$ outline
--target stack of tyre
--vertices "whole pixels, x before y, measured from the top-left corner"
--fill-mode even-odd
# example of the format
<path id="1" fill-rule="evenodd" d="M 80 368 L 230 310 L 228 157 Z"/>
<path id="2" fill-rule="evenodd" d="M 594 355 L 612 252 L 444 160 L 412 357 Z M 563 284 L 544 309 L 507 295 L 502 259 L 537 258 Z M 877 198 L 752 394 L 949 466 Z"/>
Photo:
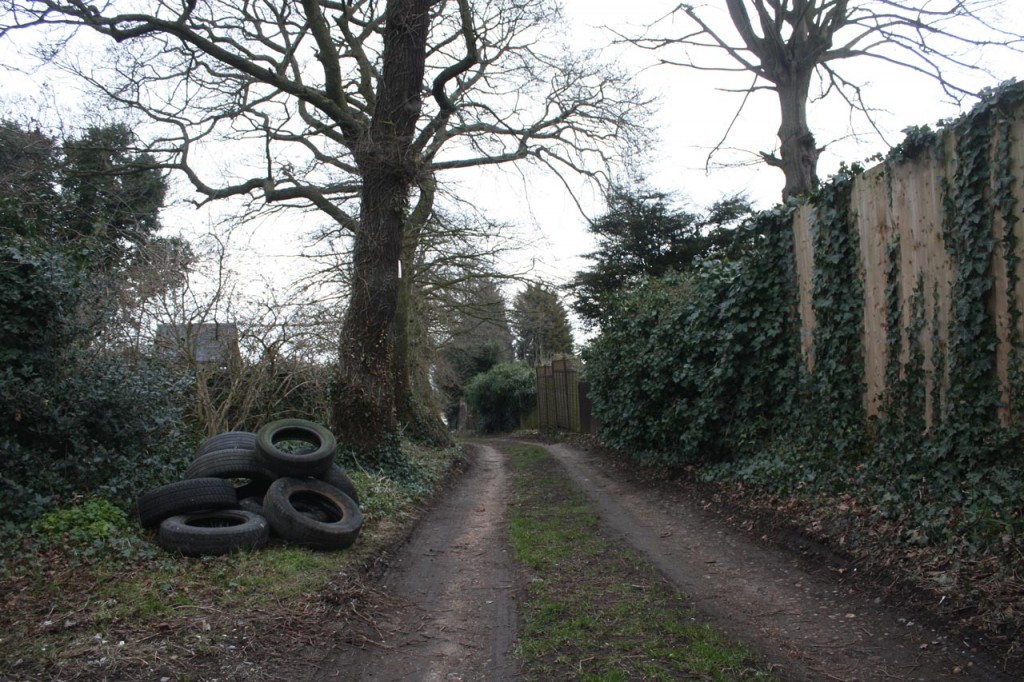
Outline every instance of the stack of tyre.
<path id="1" fill-rule="evenodd" d="M 158 543 L 166 550 L 192 556 L 221 554 L 263 547 L 273 533 L 290 542 L 321 550 L 343 549 L 354 543 L 363 523 L 356 489 L 344 470 L 334 462 L 337 446 L 332 432 L 317 423 L 300 419 L 284 419 L 268 424 L 256 432 L 232 431 L 216 435 L 203 442 L 181 480 L 150 490 L 136 499 L 140 524 L 146 528 L 158 528 Z"/>

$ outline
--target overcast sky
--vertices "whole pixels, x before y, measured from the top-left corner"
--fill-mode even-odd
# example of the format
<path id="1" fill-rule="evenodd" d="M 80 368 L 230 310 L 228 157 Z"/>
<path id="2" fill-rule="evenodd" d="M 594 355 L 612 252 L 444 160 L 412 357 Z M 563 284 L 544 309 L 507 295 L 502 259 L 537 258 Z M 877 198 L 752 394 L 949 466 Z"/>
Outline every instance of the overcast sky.
<path id="1" fill-rule="evenodd" d="M 613 36 L 601 27 L 611 26 L 624 33 L 640 33 L 644 26 L 679 4 L 676 0 L 565 0 L 565 36 L 580 48 L 599 49 L 603 58 L 614 60 L 637 74 L 637 83 L 660 102 L 654 122 L 658 144 L 646 168 L 649 183 L 697 209 L 706 206 L 725 195 L 743 192 L 760 208 L 768 208 L 779 199 L 783 182 L 781 171 L 762 165 L 705 169 L 709 149 L 721 141 L 739 104 L 739 95 L 719 91 L 723 87 L 748 81 L 725 81 L 720 74 L 702 74 L 674 67 L 646 68 L 656 60 L 655 55 L 635 48 L 610 45 Z M 594 249 L 585 227 L 586 221 L 561 185 L 547 177 L 527 184 L 517 172 L 494 171 L 487 175 L 477 169 L 459 179 L 462 195 L 487 208 L 494 218 L 519 225 L 534 247 L 519 258 L 519 265 L 536 260 L 538 274 L 554 283 L 562 283 L 587 262 L 578 257 Z M 891 69 L 860 72 L 869 101 L 881 109 L 877 116 L 891 144 L 902 140 L 901 129 L 957 115 L 960 111 L 942 99 L 936 87 L 923 79 Z M 818 169 L 822 178 L 835 171 L 840 162 L 859 162 L 888 148 L 874 135 L 862 140 L 835 140 L 849 133 L 849 119 L 842 107 L 813 107 L 810 120 L 819 144 L 830 143 Z M 755 152 L 774 149 L 778 117 L 773 93 L 762 93 L 752 98 L 727 143 L 738 151 L 718 155 L 718 162 L 751 161 Z M 280 231 L 270 220 L 253 231 L 254 262 L 281 261 L 294 250 L 282 245 Z M 972 89 L 976 91 L 1010 77 L 1024 78 L 1024 56 L 992 63 L 996 78 L 978 77 Z M 168 212 L 170 225 L 190 223 L 192 231 L 204 231 L 208 223 L 219 221 L 216 211 L 199 213 L 178 207 Z M 1024 12 L 1019 12 L 1021 0 L 1007 0 L 1007 7 L 1014 7 L 1003 26 L 1024 34 Z M 21 90 L 37 94 L 39 82 L 24 78 L 6 78 L 7 95 Z M 592 217 L 601 211 L 600 196 L 584 189 L 579 196 Z M 728 18 L 721 0 L 706 3 L 708 17 L 717 17 L 728 27 Z M 6 64 L 17 59 L 10 44 L 0 44 L 0 56 Z M 674 26 L 682 30 L 683 22 L 677 19 Z M 59 84 L 62 91 L 74 86 Z"/>
<path id="2" fill-rule="evenodd" d="M 736 79 L 669 66 L 649 67 L 657 58 L 649 51 L 610 45 L 613 35 L 599 27 L 609 26 L 624 34 L 641 34 L 645 25 L 664 15 L 679 4 L 677 0 L 563 0 L 567 25 L 578 45 L 595 48 L 638 71 L 637 82 L 660 102 L 655 121 L 659 145 L 647 168 L 650 183 L 696 208 L 706 207 L 726 194 L 746 192 L 757 207 L 767 209 L 779 201 L 784 180 L 781 171 L 759 164 L 706 169 L 708 151 L 722 140 L 740 102 L 740 95 L 720 91 L 724 87 L 741 87 L 749 82 L 746 76 Z M 819 144 L 829 144 L 818 165 L 822 179 L 835 172 L 841 163 L 861 162 L 903 140 L 902 130 L 913 125 L 931 125 L 962 112 L 954 105 L 943 100 L 936 85 L 922 77 L 862 59 L 858 76 L 862 79 L 869 104 L 878 108 L 877 119 L 886 135 L 885 142 L 870 134 L 859 140 L 849 138 L 850 123 L 847 111 L 836 101 L 831 106 L 815 105 L 810 110 L 811 125 Z M 750 161 L 756 151 L 770 151 L 775 147 L 778 124 L 777 102 L 774 93 L 765 92 L 752 97 L 726 143 L 737 151 L 716 155 L 717 162 Z M 551 244 L 547 253 L 586 253 L 594 248 L 584 229 L 585 221 L 564 201 L 540 191 L 531 195 L 531 205 L 550 202 L 563 208 L 538 218 Z M 1016 54 L 987 62 L 996 77 L 974 76 L 970 81 L 973 92 L 1013 77 L 1024 81 L 1024 55 Z M 1003 28 L 1024 35 L 1024 18 L 1020 0 L 1007 0 Z M 731 27 L 723 1 L 703 2 L 702 16 L 719 20 L 719 25 Z M 573 258 L 571 268 L 553 266 L 548 270 L 555 279 L 587 263 Z M 665 32 L 684 29 L 683 20 L 664 21 Z"/>

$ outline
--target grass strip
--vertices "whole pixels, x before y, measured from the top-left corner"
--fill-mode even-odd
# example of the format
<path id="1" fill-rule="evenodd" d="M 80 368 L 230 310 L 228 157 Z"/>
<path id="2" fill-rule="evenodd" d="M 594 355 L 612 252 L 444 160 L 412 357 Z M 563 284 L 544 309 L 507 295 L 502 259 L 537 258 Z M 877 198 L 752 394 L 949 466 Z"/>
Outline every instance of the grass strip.
<path id="1" fill-rule="evenodd" d="M 514 474 L 514 498 L 510 511 L 510 536 L 517 557 L 527 571 L 528 593 L 521 611 L 520 653 L 525 680 L 574 679 L 588 681 L 701 679 L 706 680 L 772 680 L 777 679 L 751 653 L 699 619 L 686 597 L 665 580 L 647 561 L 603 535 L 597 514 L 585 496 L 544 448 L 519 444 L 508 449 Z"/>

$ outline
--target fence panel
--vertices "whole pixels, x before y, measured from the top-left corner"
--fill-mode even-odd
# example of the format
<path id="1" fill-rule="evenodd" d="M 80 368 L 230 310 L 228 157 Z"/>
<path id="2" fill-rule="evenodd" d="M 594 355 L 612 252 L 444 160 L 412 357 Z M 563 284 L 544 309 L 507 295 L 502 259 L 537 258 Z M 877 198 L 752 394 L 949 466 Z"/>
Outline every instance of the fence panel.
<path id="1" fill-rule="evenodd" d="M 595 433 L 596 428 L 590 412 L 592 404 L 584 396 L 584 384 L 580 380 L 579 360 L 571 357 L 556 358 L 545 365 L 536 366 L 537 386 L 537 426 L 541 429 L 563 430 L 578 433 Z"/>
<path id="2" fill-rule="evenodd" d="M 865 372 L 865 408 L 869 416 L 879 415 L 887 382 L 887 274 L 894 267 L 899 270 L 899 326 L 903 337 L 901 365 L 909 361 L 907 330 L 913 327 L 914 296 L 923 321 L 916 343 L 921 350 L 926 381 L 931 385 L 937 365 L 946 369 L 937 382 L 940 389 L 938 399 L 944 403 L 949 382 L 949 363 L 940 360 L 949 342 L 956 254 L 950 254 L 944 235 L 948 219 L 947 196 L 957 168 L 955 140 L 946 132 L 942 154 L 926 153 L 919 158 L 894 164 L 880 164 L 857 177 L 850 200 L 860 244 L 860 274 L 864 287 L 863 345 Z M 995 325 L 998 342 L 993 352 L 1004 404 L 1009 403 L 1012 337 L 1024 338 L 1024 222 L 1021 218 L 1024 196 L 1024 112 L 1017 112 L 1017 118 L 1002 122 L 999 126 L 1009 126 L 1008 136 L 1012 141 L 1008 170 L 1010 179 L 993 172 L 991 196 L 996 196 L 995 184 L 1011 180 L 1016 201 L 1014 232 L 1016 239 L 1004 239 L 1006 220 L 999 206 L 991 205 L 993 239 L 998 243 L 989 265 L 993 284 L 986 303 Z M 814 258 L 812 239 L 817 207 L 808 204 L 801 206 L 794 217 L 794 240 L 799 291 L 800 334 L 806 369 L 814 372 L 813 336 L 816 318 L 813 303 Z M 927 391 L 923 410 L 929 421 L 935 412 L 932 391 Z M 892 244 L 899 243 L 899 261 L 889 264 Z M 993 158 L 999 131 L 993 133 Z M 1010 417 L 1005 410 L 1000 415 L 1004 422 Z M 1017 289 L 1009 291 L 1011 281 Z M 1009 264 L 1017 267 L 1011 274 Z M 1016 252 L 1007 252 L 1011 244 Z"/>

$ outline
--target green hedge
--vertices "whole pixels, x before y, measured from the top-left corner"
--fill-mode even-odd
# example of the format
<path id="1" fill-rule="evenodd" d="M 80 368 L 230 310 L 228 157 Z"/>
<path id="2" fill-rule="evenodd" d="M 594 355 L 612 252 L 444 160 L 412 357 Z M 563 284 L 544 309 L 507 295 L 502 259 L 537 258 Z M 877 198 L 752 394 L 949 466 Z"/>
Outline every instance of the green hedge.
<path id="1" fill-rule="evenodd" d="M 633 449 L 671 464 L 719 458 L 756 439 L 793 405 L 800 372 L 795 312 L 790 302 L 795 298 L 790 209 L 782 208 L 761 214 L 745 227 L 743 255 L 734 260 L 706 260 L 686 274 L 650 280 L 636 290 L 618 298 L 601 333 L 585 351 L 586 371 L 603 440 L 613 447 Z"/>
<path id="2" fill-rule="evenodd" d="M 521 419 L 532 409 L 536 401 L 536 376 L 534 370 L 525 363 L 502 363 L 473 378 L 466 389 L 466 400 L 476 420 L 477 429 L 486 433 L 507 432 L 519 428 Z"/>
<path id="3" fill-rule="evenodd" d="M 0 401 L 0 518 L 17 522 L 33 519 L 48 509 L 82 495 L 104 495 L 128 510 L 139 492 L 153 485 L 170 480 L 182 471 L 193 439 L 185 431 L 184 419 L 192 401 L 193 379 L 150 358 L 129 359 L 103 349 L 90 348 L 96 325 L 104 319 L 101 301 L 86 295 L 94 275 L 78 257 L 46 245 L 8 238 L 0 249 Z"/>
<path id="4" fill-rule="evenodd" d="M 978 551 L 1018 561 L 1024 537 L 1024 343 L 1015 323 L 1011 325 L 1010 400 L 1002 405 L 994 369 L 997 336 L 988 300 L 993 286 L 992 255 L 1000 248 L 1011 266 L 1018 262 L 1012 229 L 1000 242 L 993 231 L 993 214 L 1013 226 L 1019 212 L 1011 188 L 1016 187 L 1009 127 L 1024 106 L 1024 84 L 1010 84 L 986 93 L 972 112 L 948 124 L 941 135 L 914 129 L 888 161 L 893 164 L 930 148 L 947 154 L 947 132 L 957 140 L 953 178 L 944 186 L 946 217 L 943 237 L 955 264 L 947 344 L 935 344 L 933 375 L 926 378 L 921 336 L 937 336 L 938 310 L 926 310 L 920 282 L 912 292 L 900 292 L 900 242 L 889 243 L 886 300 L 888 321 L 885 414 L 868 420 L 864 411 L 863 291 L 850 191 L 860 168 L 844 169 L 809 199 L 816 207 L 812 296 L 815 318 L 813 375 L 806 375 L 801 356 L 789 210 L 782 208 L 758 215 L 746 229 L 750 237 L 737 259 L 704 261 L 693 273 L 651 281 L 616 300 L 607 326 L 586 352 L 588 381 L 605 443 L 671 465 L 714 461 L 700 470 L 707 479 L 741 481 L 745 487 L 783 496 L 796 495 L 830 515 L 854 514 L 838 510 L 835 499 L 855 499 L 866 516 L 846 520 L 870 525 L 890 542 L 940 546 L 947 556 L 968 556 Z M 933 412 L 923 412 L 929 393 Z M 1001 423 L 998 407 L 1010 418 Z"/>

